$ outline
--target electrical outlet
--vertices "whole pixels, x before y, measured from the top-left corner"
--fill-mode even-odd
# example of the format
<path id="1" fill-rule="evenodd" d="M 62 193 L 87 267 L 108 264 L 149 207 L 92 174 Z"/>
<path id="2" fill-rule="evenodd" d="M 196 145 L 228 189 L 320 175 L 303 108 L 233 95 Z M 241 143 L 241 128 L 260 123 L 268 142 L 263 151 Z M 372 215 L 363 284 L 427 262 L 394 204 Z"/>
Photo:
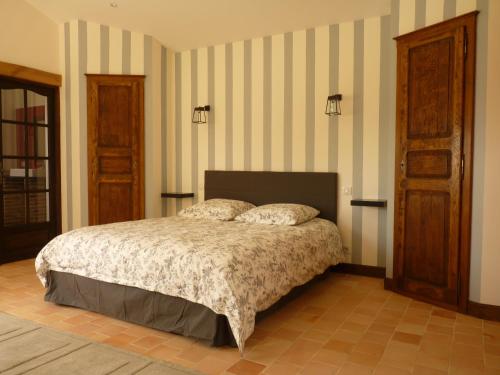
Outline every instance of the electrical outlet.
<path id="1" fill-rule="evenodd" d="M 342 249 L 343 254 L 345 258 L 345 259 L 350 258 L 350 251 L 348 247 L 347 246 L 343 246 Z"/>
<path id="2" fill-rule="evenodd" d="M 346 186 L 342 188 L 342 191 L 344 195 L 352 195 L 352 187 L 350 186 Z"/>

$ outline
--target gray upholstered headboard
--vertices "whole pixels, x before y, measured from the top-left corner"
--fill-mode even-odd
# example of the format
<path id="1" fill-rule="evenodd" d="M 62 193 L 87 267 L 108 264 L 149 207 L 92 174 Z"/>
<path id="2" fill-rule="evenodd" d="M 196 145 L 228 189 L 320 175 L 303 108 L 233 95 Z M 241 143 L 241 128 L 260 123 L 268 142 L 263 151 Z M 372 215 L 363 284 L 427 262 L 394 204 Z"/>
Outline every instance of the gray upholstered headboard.
<path id="1" fill-rule="evenodd" d="M 273 172 L 251 171 L 205 171 L 205 199 L 222 198 L 243 200 L 258 205 L 273 203 L 297 203 L 304 204 L 314 207 L 320 211 L 319 217 L 324 218 L 336 223 L 337 219 L 337 173 L 317 172 Z"/>

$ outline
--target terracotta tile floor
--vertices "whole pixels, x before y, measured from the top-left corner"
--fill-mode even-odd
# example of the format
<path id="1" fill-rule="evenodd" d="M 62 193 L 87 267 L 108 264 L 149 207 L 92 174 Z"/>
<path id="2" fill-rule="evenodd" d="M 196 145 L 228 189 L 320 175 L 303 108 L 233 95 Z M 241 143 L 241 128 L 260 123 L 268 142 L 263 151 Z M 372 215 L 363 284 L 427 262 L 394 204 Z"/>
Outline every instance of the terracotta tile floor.
<path id="1" fill-rule="evenodd" d="M 410 374 L 500 374 L 500 324 L 481 320 L 447 311 L 383 290 L 382 280 L 333 273 L 302 296 L 259 323 L 253 336 L 248 340 L 244 358 L 234 348 L 211 348 L 188 338 L 149 329 L 78 309 L 57 306 L 43 301 L 44 290 L 35 275 L 33 261 L 29 260 L 0 266 L 0 310 L 27 319 L 100 342 L 168 361 L 209 374 L 313 374 L 397 375 Z"/>

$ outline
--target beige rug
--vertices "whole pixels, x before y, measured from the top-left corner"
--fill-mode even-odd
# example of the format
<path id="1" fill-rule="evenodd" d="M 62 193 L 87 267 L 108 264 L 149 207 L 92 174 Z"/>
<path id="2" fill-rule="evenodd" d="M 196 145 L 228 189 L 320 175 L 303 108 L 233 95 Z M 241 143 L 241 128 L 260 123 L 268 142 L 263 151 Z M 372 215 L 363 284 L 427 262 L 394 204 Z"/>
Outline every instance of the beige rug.
<path id="1" fill-rule="evenodd" d="M 25 374 L 70 375 L 68 374 L 99 375 L 111 374 L 116 375 L 191 375 L 200 373 L 163 362 L 156 361 L 102 344 L 92 342 L 86 339 L 64 333 L 24 320 L 0 312 L 0 374 L 4 375 Z"/>

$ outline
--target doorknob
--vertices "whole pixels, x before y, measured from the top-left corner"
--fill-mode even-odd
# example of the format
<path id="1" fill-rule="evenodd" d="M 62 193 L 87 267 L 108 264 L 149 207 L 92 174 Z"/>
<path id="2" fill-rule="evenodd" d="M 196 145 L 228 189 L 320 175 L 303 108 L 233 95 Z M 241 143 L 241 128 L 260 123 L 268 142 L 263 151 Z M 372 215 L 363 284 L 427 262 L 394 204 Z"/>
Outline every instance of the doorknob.
<path id="1" fill-rule="evenodd" d="M 404 173 L 405 167 L 405 163 L 404 159 L 402 159 L 400 164 L 401 172 Z"/>

